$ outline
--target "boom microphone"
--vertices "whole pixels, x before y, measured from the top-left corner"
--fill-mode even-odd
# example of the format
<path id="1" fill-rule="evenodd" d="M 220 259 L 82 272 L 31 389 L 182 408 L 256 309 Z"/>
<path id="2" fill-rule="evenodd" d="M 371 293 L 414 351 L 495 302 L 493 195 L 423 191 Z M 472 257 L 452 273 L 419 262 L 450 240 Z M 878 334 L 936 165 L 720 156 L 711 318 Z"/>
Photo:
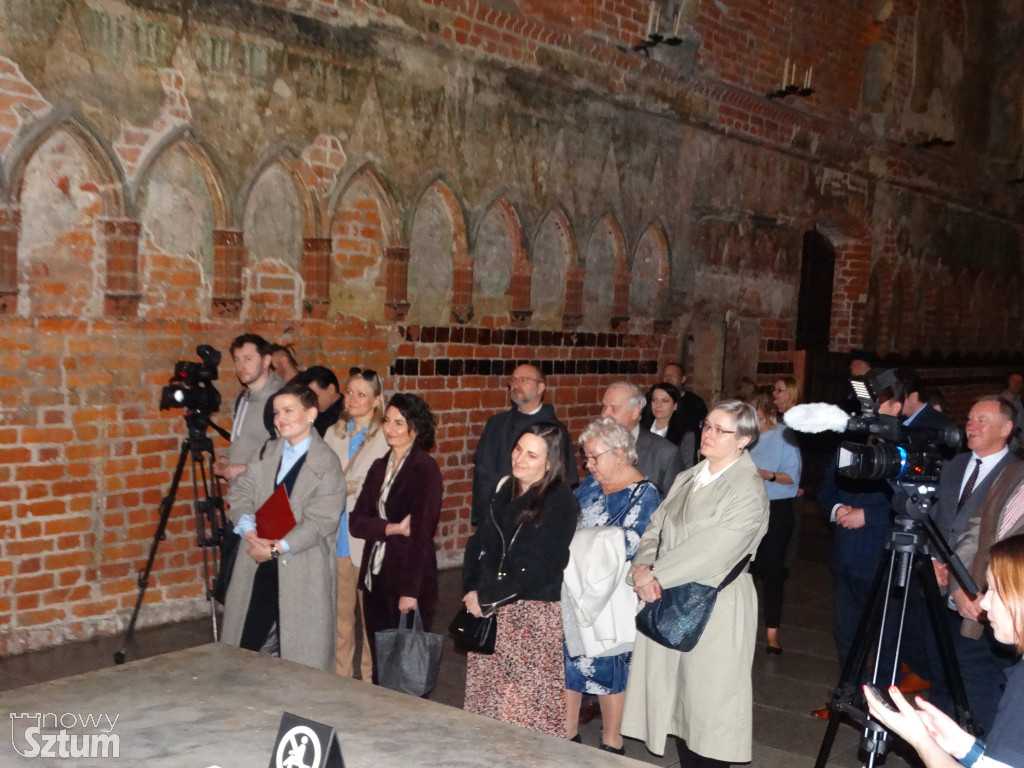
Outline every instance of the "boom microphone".
<path id="1" fill-rule="evenodd" d="M 842 433 L 846 432 L 850 427 L 851 416 L 841 408 L 832 404 L 821 402 L 796 405 L 790 408 L 783 416 L 783 420 L 786 425 L 799 432 L 816 434 L 827 431 Z"/>

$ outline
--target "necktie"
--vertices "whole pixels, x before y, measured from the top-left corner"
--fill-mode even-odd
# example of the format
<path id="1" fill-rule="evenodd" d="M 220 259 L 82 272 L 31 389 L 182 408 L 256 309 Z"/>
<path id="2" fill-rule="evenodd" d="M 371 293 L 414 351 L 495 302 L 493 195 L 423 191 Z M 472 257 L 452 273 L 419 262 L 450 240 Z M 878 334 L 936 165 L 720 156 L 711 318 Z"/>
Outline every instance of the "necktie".
<path id="1" fill-rule="evenodd" d="M 998 540 L 1004 539 L 1013 528 L 1024 513 L 1024 482 L 1017 489 L 1005 506 L 999 528 L 998 536 Z"/>
<path id="2" fill-rule="evenodd" d="M 982 461 L 978 458 L 975 466 L 963 490 L 958 502 L 957 511 L 959 512 L 971 495 L 978 478 Z"/>

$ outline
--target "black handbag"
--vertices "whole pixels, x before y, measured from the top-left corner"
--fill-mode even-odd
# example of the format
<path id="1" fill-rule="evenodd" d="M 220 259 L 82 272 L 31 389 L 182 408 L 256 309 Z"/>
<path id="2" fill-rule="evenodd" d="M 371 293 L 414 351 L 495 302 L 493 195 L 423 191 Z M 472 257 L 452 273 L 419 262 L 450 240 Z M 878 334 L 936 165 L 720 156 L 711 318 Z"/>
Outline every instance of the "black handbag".
<path id="1" fill-rule="evenodd" d="M 737 578 L 752 557 L 748 554 L 735 566 L 717 588 L 695 582 L 691 582 L 662 590 L 661 598 L 653 602 L 645 603 L 636 616 L 637 631 L 661 645 L 682 652 L 688 652 L 696 646 L 708 622 L 719 592 Z"/>
<path id="2" fill-rule="evenodd" d="M 412 612 L 413 628 L 407 626 L 408 612 L 399 614 L 399 625 L 397 629 L 382 630 L 375 633 L 375 642 L 378 664 L 378 680 L 381 687 L 416 696 L 423 696 L 433 689 L 437 681 L 442 654 L 443 636 L 425 631 L 418 609 Z"/>
<path id="3" fill-rule="evenodd" d="M 496 615 L 477 617 L 463 608 L 453 618 L 447 628 L 456 649 L 462 652 L 471 652 L 483 654 L 493 654 L 495 646 L 497 619 Z"/>

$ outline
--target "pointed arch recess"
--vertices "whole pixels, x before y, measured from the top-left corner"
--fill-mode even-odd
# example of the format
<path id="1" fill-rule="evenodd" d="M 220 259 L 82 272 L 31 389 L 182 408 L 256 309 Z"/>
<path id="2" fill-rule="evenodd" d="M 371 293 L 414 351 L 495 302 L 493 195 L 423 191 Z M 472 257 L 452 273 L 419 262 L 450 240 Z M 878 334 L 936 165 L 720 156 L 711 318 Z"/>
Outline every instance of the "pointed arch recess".
<path id="1" fill-rule="evenodd" d="M 533 248 L 530 255 L 531 271 L 530 305 L 532 326 L 540 328 L 574 330 L 579 324 L 581 318 L 582 296 L 582 271 L 578 264 L 579 256 L 575 234 L 564 208 L 556 204 L 541 219 L 532 238 Z"/>
<path id="2" fill-rule="evenodd" d="M 351 176 L 339 190 L 331 208 L 329 233 L 331 244 L 328 317 L 338 313 L 351 314 L 376 321 L 385 320 L 385 303 L 388 297 L 388 270 L 393 262 L 385 258 L 390 248 L 404 250 L 401 238 L 401 221 L 396 204 L 387 184 L 376 168 L 367 163 Z M 404 275 L 401 290 L 405 290 Z"/>

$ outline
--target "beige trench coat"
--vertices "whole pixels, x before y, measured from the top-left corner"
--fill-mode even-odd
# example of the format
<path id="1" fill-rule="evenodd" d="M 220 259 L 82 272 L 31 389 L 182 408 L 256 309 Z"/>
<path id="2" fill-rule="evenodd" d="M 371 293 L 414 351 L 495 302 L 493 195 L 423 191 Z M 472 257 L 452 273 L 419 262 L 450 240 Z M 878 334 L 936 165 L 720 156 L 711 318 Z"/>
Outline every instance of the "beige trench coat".
<path id="1" fill-rule="evenodd" d="M 348 464 L 345 474 L 346 482 L 354 482 L 356 486 L 355 492 L 347 494 L 346 507 L 350 518 L 370 467 L 374 461 L 386 455 L 389 448 L 380 425 L 370 429 L 367 440 L 349 465 L 348 455 L 350 440 L 345 421 L 341 421 L 327 430 L 324 436 L 325 441 L 337 454 L 343 467 Z M 338 532 L 349 537 L 349 555 L 356 569 L 360 566 L 365 541 L 352 535 L 349 530 Z"/>
<path id="2" fill-rule="evenodd" d="M 335 670 L 335 610 L 337 573 L 336 536 L 346 489 L 344 475 L 336 454 L 313 431 L 312 442 L 289 499 L 297 524 L 284 538 L 291 550 L 278 560 L 281 658 L 323 669 Z M 278 439 L 266 443 L 262 460 L 258 454 L 231 485 L 227 494 L 231 519 L 236 522 L 242 514 L 255 512 L 272 493 L 284 443 Z M 240 643 L 257 563 L 247 554 L 244 539 L 240 544 L 226 600 L 222 641 L 234 645 Z"/>
<path id="3" fill-rule="evenodd" d="M 752 723 L 752 689 L 751 670 L 756 636 L 757 600 L 750 574 L 743 573 L 720 593 L 702 637 L 694 649 L 686 654 L 659 645 L 638 633 L 627 686 L 622 734 L 644 740 L 650 751 L 663 756 L 668 734 L 684 738 L 689 749 L 700 755 L 733 764 L 751 761 Z M 746 554 L 753 554 L 767 529 L 769 506 L 764 484 L 747 452 L 712 483 L 694 492 L 693 481 L 706 461 L 678 475 L 643 536 L 633 563 L 652 564 L 662 589 L 694 581 L 715 587 Z M 663 536 L 661 555 L 657 557 L 659 534 Z"/>

